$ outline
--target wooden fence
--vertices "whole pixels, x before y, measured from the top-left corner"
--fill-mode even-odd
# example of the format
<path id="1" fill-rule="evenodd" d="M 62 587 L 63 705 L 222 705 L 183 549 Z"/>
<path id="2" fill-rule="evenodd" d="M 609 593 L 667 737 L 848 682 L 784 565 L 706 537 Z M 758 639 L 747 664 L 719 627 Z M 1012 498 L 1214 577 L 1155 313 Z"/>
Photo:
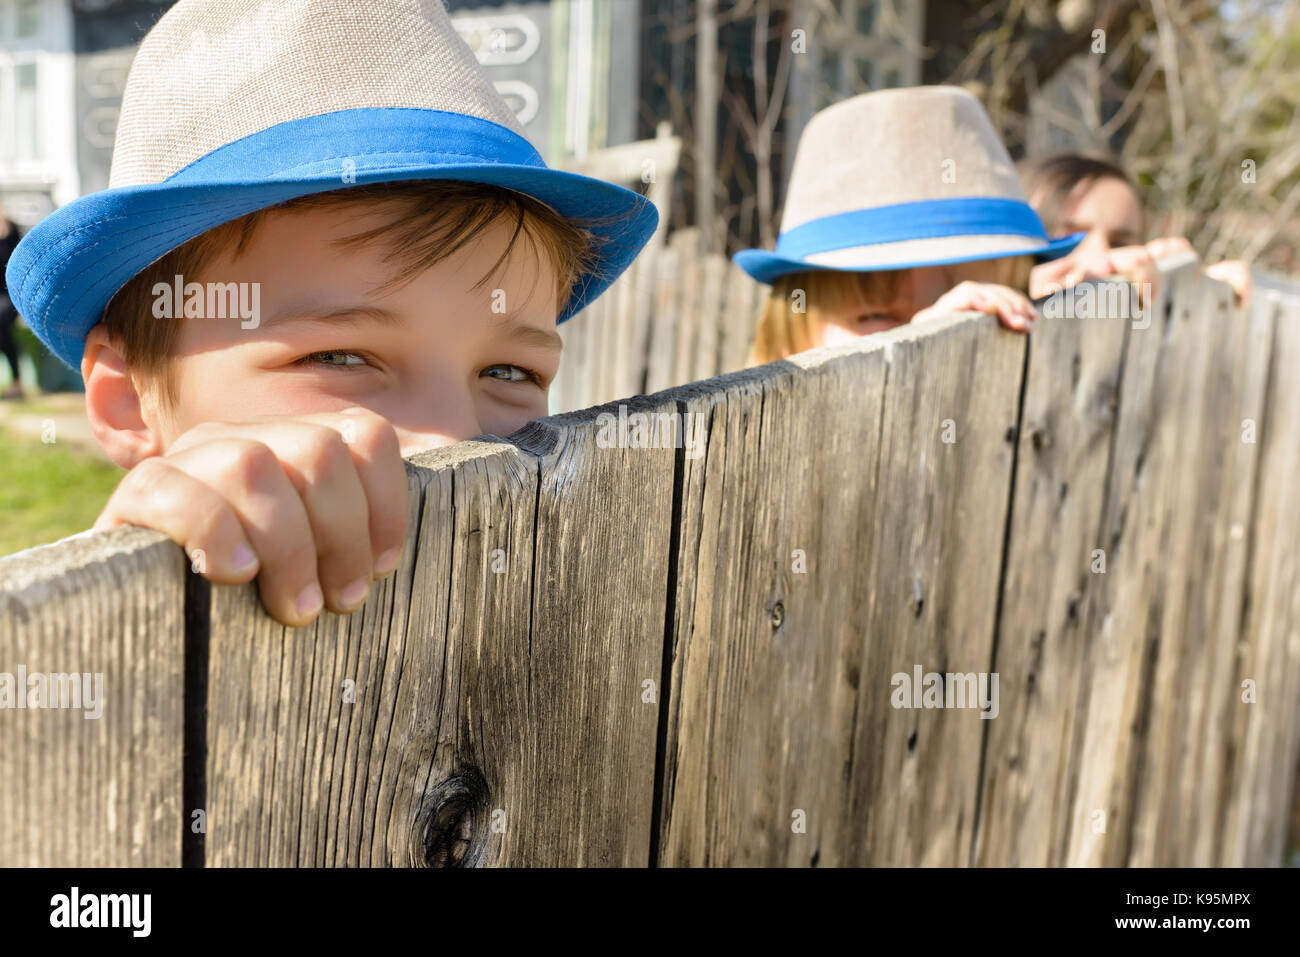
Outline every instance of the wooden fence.
<path id="1" fill-rule="evenodd" d="M 1028 338 L 1001 331 L 990 317 L 954 316 L 608 407 L 538 420 L 510 441 L 475 441 L 418 456 L 409 470 L 411 531 L 401 566 L 358 613 L 286 630 L 261 613 L 253 587 L 211 586 L 188 571 L 182 551 L 153 532 L 126 528 L 0 560 L 0 671 L 102 673 L 102 718 L 73 709 L 0 710 L 0 865 L 1025 865 L 1272 864 L 1282 860 L 1300 719 L 1300 298 L 1262 280 L 1251 310 L 1234 310 L 1228 290 L 1185 265 L 1170 270 L 1148 327 L 1121 319 L 1043 319 Z M 916 672 L 974 676 L 967 689 L 993 691 L 983 708 L 900 694 Z M 683 440 L 642 448 L 639 415 L 677 416 Z"/>
<path id="2" fill-rule="evenodd" d="M 699 230 L 691 227 L 656 237 L 601 298 L 559 328 L 565 343 L 564 364 L 552 387 L 551 412 L 560 413 L 583 409 L 642 392 L 650 393 L 744 369 L 760 309 L 768 291 L 725 257 L 701 252 Z"/>

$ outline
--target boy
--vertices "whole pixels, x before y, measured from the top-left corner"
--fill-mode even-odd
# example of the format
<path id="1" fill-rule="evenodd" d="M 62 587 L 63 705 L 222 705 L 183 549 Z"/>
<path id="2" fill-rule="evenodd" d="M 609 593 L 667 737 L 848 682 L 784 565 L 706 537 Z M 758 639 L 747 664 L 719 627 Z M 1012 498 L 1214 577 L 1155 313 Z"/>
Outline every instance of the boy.
<path id="1" fill-rule="evenodd" d="M 650 237 L 658 219 L 652 205 L 628 189 L 546 168 L 438 4 L 407 0 L 359 5 L 337 0 L 267 4 L 181 0 L 157 23 L 140 48 L 124 96 L 110 189 L 70 204 L 36 227 L 15 253 L 7 274 L 10 293 L 39 336 L 86 380 L 87 409 L 97 440 L 128 473 L 95 524 L 95 531 L 127 523 L 158 529 L 204 560 L 204 577 L 229 585 L 256 579 L 266 611 L 288 626 L 305 625 L 323 609 L 348 613 L 363 603 L 372 581 L 396 569 L 405 532 L 406 480 L 401 455 L 491 432 L 504 436 L 547 411 L 546 391 L 558 367 L 560 344 L 555 328 L 612 283 Z"/>

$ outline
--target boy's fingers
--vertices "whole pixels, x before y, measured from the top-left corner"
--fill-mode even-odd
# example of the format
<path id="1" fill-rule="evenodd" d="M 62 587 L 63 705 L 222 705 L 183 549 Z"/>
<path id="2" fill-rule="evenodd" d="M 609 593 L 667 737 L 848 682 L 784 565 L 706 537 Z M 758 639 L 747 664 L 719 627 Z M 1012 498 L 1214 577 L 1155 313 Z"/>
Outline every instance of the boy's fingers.
<path id="1" fill-rule="evenodd" d="M 317 413 L 232 423 L 207 423 L 186 434 L 173 447 L 231 437 L 244 438 L 267 444 L 278 457 L 305 504 L 320 553 L 320 574 L 330 609 L 339 612 L 355 609 L 365 598 L 371 578 L 379 578 L 395 569 L 405 536 L 407 516 L 407 479 L 395 430 L 385 418 L 361 408 L 340 413 Z"/>
<path id="2" fill-rule="evenodd" d="M 342 413 L 305 417 L 323 422 L 339 431 L 351 455 L 365 492 L 369 510 L 368 523 L 375 578 L 387 575 L 396 568 L 406 535 L 408 494 L 407 476 L 396 431 L 386 419 L 370 410 L 355 408 Z"/>
<path id="3" fill-rule="evenodd" d="M 258 585 L 265 610 L 280 622 L 297 628 L 316 618 L 324 603 L 318 577 L 317 548 L 305 505 L 284 470 L 274 450 L 259 441 L 234 437 L 212 440 L 164 457 L 174 468 L 182 470 L 223 497 L 232 507 L 260 562 Z"/>
<path id="4" fill-rule="evenodd" d="M 1063 277 L 1071 270 L 1071 261 L 1068 256 L 1040 264 L 1032 268 L 1030 274 L 1030 293 L 1033 298 L 1040 298 L 1056 293 L 1064 287 Z"/>
<path id="5" fill-rule="evenodd" d="M 360 606 L 368 595 L 374 563 L 370 543 L 368 497 L 352 456 L 339 432 L 326 426 L 307 423 L 288 422 L 283 435 L 277 435 L 277 428 L 259 433 L 276 454 L 304 504 L 316 547 L 317 571 L 327 606 L 336 613 L 350 612 Z"/>
<path id="6" fill-rule="evenodd" d="M 313 432 L 313 439 L 304 439 L 293 428 L 312 430 L 325 426 L 335 431 L 350 455 L 365 498 L 364 511 L 368 532 L 353 532 L 349 542 L 354 549 L 365 543 L 369 543 L 369 565 L 366 572 L 376 578 L 382 577 L 396 568 L 405 537 L 407 520 L 407 479 L 396 432 L 391 424 L 378 414 L 362 408 L 353 408 L 340 413 L 311 413 L 288 418 L 234 425 L 235 433 L 269 442 L 285 462 L 292 462 L 305 451 L 309 456 L 319 454 L 319 435 Z"/>
<path id="7" fill-rule="evenodd" d="M 319 584 L 326 607 L 337 613 L 348 613 L 360 606 L 368 595 L 374 563 L 369 528 L 370 507 L 352 455 L 338 431 L 325 425 L 299 419 L 276 418 L 250 423 L 213 423 L 197 431 L 202 443 L 168 455 L 186 456 L 215 443 L 253 443 L 255 448 L 266 448 L 290 483 L 305 516 L 316 551 L 306 565 L 312 572 L 311 582 L 302 575 L 292 576 L 301 588 L 310 588 L 313 581 Z M 263 582 L 277 600 L 280 581 Z M 295 591 L 294 608 L 305 612 L 311 597 L 305 596 L 300 610 Z"/>
<path id="8" fill-rule="evenodd" d="M 161 457 L 146 459 L 127 474 L 114 492 L 94 526 L 95 531 L 127 524 L 155 528 L 182 546 L 196 572 L 213 581 L 224 584 L 241 584 L 250 581 L 259 568 L 258 558 L 234 510 L 222 495 Z"/>

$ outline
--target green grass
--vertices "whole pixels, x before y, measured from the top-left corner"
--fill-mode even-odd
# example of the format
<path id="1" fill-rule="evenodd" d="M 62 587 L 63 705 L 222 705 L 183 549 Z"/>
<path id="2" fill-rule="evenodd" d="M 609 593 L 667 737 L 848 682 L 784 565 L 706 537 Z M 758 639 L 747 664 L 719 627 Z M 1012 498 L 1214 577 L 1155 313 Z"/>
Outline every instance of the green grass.
<path id="1" fill-rule="evenodd" d="M 41 544 L 90 528 L 124 474 L 122 470 L 90 455 L 57 443 L 47 444 L 0 427 L 0 555 Z"/>

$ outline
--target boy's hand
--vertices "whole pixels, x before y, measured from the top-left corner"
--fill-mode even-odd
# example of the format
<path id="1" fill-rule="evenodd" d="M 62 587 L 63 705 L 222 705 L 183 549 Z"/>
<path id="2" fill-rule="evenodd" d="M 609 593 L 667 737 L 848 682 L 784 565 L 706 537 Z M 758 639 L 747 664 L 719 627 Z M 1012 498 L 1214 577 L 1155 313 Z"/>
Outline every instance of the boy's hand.
<path id="1" fill-rule="evenodd" d="M 315 618 L 323 604 L 338 613 L 350 612 L 364 602 L 371 581 L 395 569 L 406 532 L 407 480 L 394 427 L 377 414 L 360 408 L 341 412 L 202 424 L 181 435 L 163 455 L 143 460 L 124 477 L 95 524 L 97 531 L 128 523 L 160 530 L 184 548 L 207 579 L 224 584 L 242 584 L 257 575 L 262 603 L 270 615 L 288 626 L 303 626 Z"/>
<path id="2" fill-rule="evenodd" d="M 1003 326 L 1014 331 L 1026 332 L 1030 329 L 1036 313 L 1028 298 L 1022 293 L 1009 287 L 995 284 L 963 281 L 941 297 L 933 305 L 913 315 L 913 321 L 930 316 L 966 310 L 973 310 L 995 313 Z"/>

